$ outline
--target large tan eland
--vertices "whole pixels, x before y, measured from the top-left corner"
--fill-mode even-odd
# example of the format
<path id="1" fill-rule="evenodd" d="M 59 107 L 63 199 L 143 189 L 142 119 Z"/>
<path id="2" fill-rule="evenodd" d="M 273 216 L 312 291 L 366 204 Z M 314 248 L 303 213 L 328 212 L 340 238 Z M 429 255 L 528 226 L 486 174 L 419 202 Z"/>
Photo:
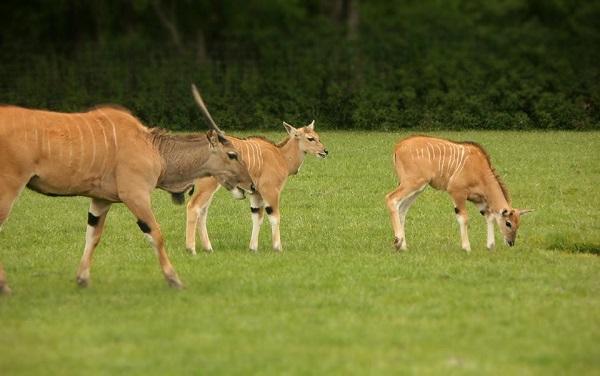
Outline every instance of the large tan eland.
<path id="1" fill-rule="evenodd" d="M 405 231 L 405 218 L 407 212 L 419 194 L 429 185 L 436 189 L 447 191 L 453 199 L 456 217 L 460 227 L 461 245 L 466 252 L 471 250 L 467 229 L 467 218 L 466 201 L 471 201 L 477 206 L 487 223 L 487 248 L 491 250 L 495 247 L 494 222 L 498 225 L 506 243 L 510 246 L 514 245 L 521 216 L 531 211 L 512 208 L 508 191 L 492 166 L 487 152 L 478 144 L 471 142 L 457 142 L 425 136 L 413 136 L 402 140 L 395 145 L 394 158 L 395 171 L 400 182 L 398 188 L 386 195 L 386 202 L 389 210 L 395 237 L 394 242 L 396 249 L 407 250 Z"/>
<path id="2" fill-rule="evenodd" d="M 246 162 L 251 176 L 256 186 L 256 192 L 249 195 L 251 214 L 253 224 L 249 249 L 255 252 L 258 248 L 258 240 L 260 228 L 266 211 L 271 225 L 272 233 L 272 248 L 278 252 L 282 248 L 279 228 L 280 220 L 280 196 L 288 177 L 297 174 L 307 153 L 324 158 L 328 153 L 314 128 L 314 120 L 308 125 L 300 128 L 296 128 L 284 122 L 283 124 L 288 134 L 287 138 L 279 144 L 275 144 L 261 137 L 251 137 L 244 139 L 228 136 L 227 139 L 239 150 L 241 158 Z M 219 183 L 216 179 L 208 177 L 199 179 L 195 183 L 193 195 L 187 206 L 186 248 L 196 255 L 196 228 L 198 228 L 203 248 L 207 251 L 213 250 L 207 231 L 207 215 L 214 193 L 219 189 Z"/>
<path id="3" fill-rule="evenodd" d="M 110 107 L 100 107 L 84 113 L 62 113 L 9 106 L 0 106 L 0 226 L 6 221 L 14 202 L 25 187 L 49 196 L 84 196 L 92 198 L 88 216 L 85 246 L 77 275 L 79 286 L 88 286 L 93 252 L 99 243 L 108 211 L 113 203 L 123 202 L 135 217 L 140 228 L 150 241 L 158 257 L 164 277 L 170 286 L 181 288 L 182 284 L 168 258 L 160 228 L 151 208 L 151 193 L 156 187 L 172 193 L 175 200 L 180 200 L 184 192 L 192 186 L 195 179 L 212 175 L 229 190 L 254 190 L 252 180 L 245 165 L 234 146 L 214 123 L 195 87 L 193 87 L 194 98 L 213 127 L 209 132 L 185 136 L 168 134 L 165 130 L 147 128 L 127 110 Z M 4 272 L 0 265 L 0 292 L 10 293 Z"/>

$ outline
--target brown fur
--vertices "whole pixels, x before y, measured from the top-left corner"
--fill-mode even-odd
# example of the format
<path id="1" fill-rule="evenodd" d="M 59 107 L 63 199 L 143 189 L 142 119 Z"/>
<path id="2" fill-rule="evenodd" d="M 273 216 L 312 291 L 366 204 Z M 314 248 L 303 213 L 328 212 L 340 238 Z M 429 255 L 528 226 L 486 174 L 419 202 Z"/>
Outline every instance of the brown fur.
<path id="1" fill-rule="evenodd" d="M 150 205 L 150 192 L 157 187 L 174 193 L 190 187 L 197 177 L 214 176 L 229 188 L 239 185 L 249 190 L 252 182 L 245 165 L 239 161 L 230 159 L 227 153 L 238 154 L 234 147 L 219 142 L 220 134 L 213 130 L 206 134 L 183 137 L 168 134 L 161 130 L 150 130 L 129 112 L 113 107 L 102 106 L 83 113 L 63 113 L 6 106 L 0 108 L 0 225 L 7 219 L 14 202 L 25 186 L 42 194 L 64 196 L 84 196 L 92 198 L 90 212 L 97 220 L 97 225 L 88 227 L 85 248 L 77 278 L 80 285 L 87 285 L 92 255 L 101 235 L 105 218 L 112 203 L 123 202 L 138 220 L 140 227 L 149 231 L 148 235 L 157 253 L 163 273 L 170 285 L 182 286 L 167 256 L 161 232 Z M 7 289 L 3 273 L 0 269 L 0 288 Z"/>
<path id="2" fill-rule="evenodd" d="M 259 136 L 245 138 L 227 137 L 239 151 L 240 155 L 246 164 L 258 191 L 250 196 L 251 206 L 256 211 L 252 213 L 253 223 L 253 229 L 250 244 L 250 250 L 257 250 L 259 230 L 266 210 L 272 226 L 272 241 L 274 250 L 281 250 L 281 245 L 279 228 L 280 218 L 279 202 L 281 192 L 289 176 L 297 173 L 303 161 L 305 153 L 325 156 L 327 152 L 319 140 L 319 136 L 314 130 L 314 123 L 298 130 L 284 123 L 290 136 L 278 144 Z M 210 177 L 196 180 L 193 197 L 188 204 L 187 215 L 186 246 L 195 255 L 195 229 L 198 227 L 204 249 L 208 251 L 212 250 L 206 227 L 207 212 L 214 194 L 219 187 L 218 182 Z"/>
<path id="3" fill-rule="evenodd" d="M 396 145 L 394 153 L 395 170 L 400 182 L 398 188 L 387 195 L 386 200 L 395 235 L 394 243 L 397 249 L 407 249 L 404 227 L 406 213 L 418 195 L 429 185 L 437 189 L 447 191 L 454 201 L 456 214 L 461 228 L 462 247 L 469 252 L 470 246 L 466 229 L 467 223 L 467 213 L 465 204 L 467 200 L 475 203 L 486 217 L 488 224 L 488 249 L 494 246 L 493 231 L 493 220 L 497 222 L 509 245 L 514 244 L 521 214 L 527 211 L 512 210 L 508 192 L 497 172 L 492 166 L 489 155 L 481 145 L 473 142 L 459 142 L 419 135 L 406 138 Z M 503 218 L 502 214 L 506 209 L 507 217 Z"/>

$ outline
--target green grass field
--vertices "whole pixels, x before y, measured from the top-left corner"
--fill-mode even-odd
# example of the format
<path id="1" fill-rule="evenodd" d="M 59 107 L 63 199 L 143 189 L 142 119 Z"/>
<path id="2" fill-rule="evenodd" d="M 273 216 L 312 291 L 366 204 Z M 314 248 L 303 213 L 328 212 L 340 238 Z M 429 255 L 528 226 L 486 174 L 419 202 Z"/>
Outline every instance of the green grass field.
<path id="1" fill-rule="evenodd" d="M 264 222 L 258 254 L 247 252 L 251 226 L 248 201 L 234 201 L 221 189 L 209 213 L 209 229 L 216 252 L 190 257 L 184 246 L 185 209 L 171 204 L 169 195 L 157 190 L 154 205 L 172 261 L 187 289 L 180 292 L 167 288 L 155 257 L 130 214 L 121 204 L 112 207 L 93 268 L 91 287 L 82 290 L 75 285 L 75 274 L 83 248 L 88 204 L 85 198 L 50 198 L 24 191 L 0 235 L 0 252 L 14 295 L 0 299 L 0 375 L 139 374 L 148 375 L 217 374 L 545 374 L 600 374 L 600 133 L 441 132 L 436 135 L 483 143 L 508 187 L 516 207 L 537 209 L 523 220 L 515 248 L 506 247 L 497 233 L 497 249 L 490 253 L 485 249 L 485 223 L 474 207 L 470 206 L 472 254 L 461 252 L 458 229 L 449 195 L 428 188 L 417 200 L 407 218 L 408 253 L 395 253 L 392 246 L 393 237 L 383 196 L 397 185 L 390 160 L 394 142 L 407 134 L 324 132 L 320 133 L 331 154 L 327 160 L 307 159 L 298 176 L 290 178 L 282 198 L 282 237 L 284 252 L 276 255 L 270 248 L 270 227 Z M 266 135 L 275 140 L 283 138 L 283 130 Z"/>

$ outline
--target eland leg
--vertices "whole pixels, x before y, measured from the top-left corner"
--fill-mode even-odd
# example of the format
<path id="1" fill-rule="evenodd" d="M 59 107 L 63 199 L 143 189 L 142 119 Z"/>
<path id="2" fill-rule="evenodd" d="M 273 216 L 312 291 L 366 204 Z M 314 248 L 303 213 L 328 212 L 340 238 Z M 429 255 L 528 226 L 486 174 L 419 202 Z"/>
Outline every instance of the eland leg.
<path id="1" fill-rule="evenodd" d="M 106 217 L 111 205 L 110 202 L 98 199 L 92 199 L 89 210 L 86 233 L 85 246 L 76 278 L 78 285 L 82 287 L 88 287 L 90 276 L 90 270 L 92 261 L 92 257 L 95 250 L 100 241 L 103 230 Z"/>
<path id="2" fill-rule="evenodd" d="M 263 195 L 265 210 L 267 214 L 269 221 L 271 225 L 272 235 L 272 246 L 273 250 L 277 251 L 281 251 L 282 247 L 280 235 L 280 221 L 279 198 L 279 194 L 275 192 Z"/>
<path id="3" fill-rule="evenodd" d="M 212 252 L 213 248 L 208 235 L 207 226 L 207 219 L 208 209 L 212 201 L 213 197 L 219 186 L 218 182 L 213 178 L 205 178 L 197 181 L 194 188 L 195 192 L 188 204 L 187 209 L 186 244 L 186 249 L 196 256 L 196 227 L 200 236 L 203 248 L 208 252 Z"/>
<path id="4" fill-rule="evenodd" d="M 469 239 L 468 234 L 468 215 L 466 207 L 466 198 L 463 193 L 456 193 L 450 192 L 454 202 L 455 207 L 454 209 L 457 221 L 459 223 L 461 240 L 461 248 L 467 252 L 471 252 L 471 248 Z"/>
<path id="5" fill-rule="evenodd" d="M 424 190 L 428 186 L 426 184 L 416 190 L 412 192 L 407 195 L 405 199 L 400 202 L 398 209 L 399 214 L 399 218 L 401 225 L 401 239 L 403 239 L 402 244 L 402 250 L 407 250 L 407 242 L 405 234 L 405 225 L 406 215 L 408 211 L 417 198 Z"/>
<path id="6" fill-rule="evenodd" d="M 485 217 L 487 228 L 487 240 L 486 245 L 488 249 L 488 250 L 492 251 L 494 249 L 495 245 L 494 223 L 494 219 L 493 215 L 486 215 Z"/>
<path id="7" fill-rule="evenodd" d="M 11 293 L 11 291 L 7 283 L 6 278 L 6 277 L 2 264 L 0 264 L 0 295 L 5 294 L 7 295 Z"/>
<path id="8" fill-rule="evenodd" d="M 149 193 L 143 193 L 137 192 L 134 194 L 120 194 L 122 201 L 135 216 L 137 219 L 137 223 L 140 229 L 145 235 L 154 249 L 157 256 L 164 276 L 169 286 L 177 288 L 182 288 L 183 286 L 167 255 L 162 234 L 158 222 L 157 222 L 151 209 Z"/>
<path id="9" fill-rule="evenodd" d="M 251 194 L 250 197 L 250 206 L 252 221 L 252 226 L 253 224 L 249 248 L 250 250 L 254 252 L 258 250 L 258 245 L 260 229 L 264 218 L 264 203 L 261 198 L 259 194 Z"/>
<path id="10" fill-rule="evenodd" d="M 3 173 L 0 170 L 0 175 L 4 179 L 0 185 L 0 231 L 2 230 L 2 226 L 7 219 L 11 211 L 13 205 L 26 184 L 27 178 L 7 173 Z M 5 272 L 2 265 L 0 263 L 0 295 L 4 294 L 8 295 L 12 292 L 8 285 Z"/>
<path id="11" fill-rule="evenodd" d="M 419 182 L 414 184 L 400 184 L 397 189 L 391 192 L 386 195 L 386 202 L 389 212 L 395 238 L 394 239 L 394 245 L 397 250 L 407 250 L 407 246 L 405 236 L 405 218 L 409 208 L 416 199 L 419 193 L 423 191 L 427 183 L 423 182 Z"/>

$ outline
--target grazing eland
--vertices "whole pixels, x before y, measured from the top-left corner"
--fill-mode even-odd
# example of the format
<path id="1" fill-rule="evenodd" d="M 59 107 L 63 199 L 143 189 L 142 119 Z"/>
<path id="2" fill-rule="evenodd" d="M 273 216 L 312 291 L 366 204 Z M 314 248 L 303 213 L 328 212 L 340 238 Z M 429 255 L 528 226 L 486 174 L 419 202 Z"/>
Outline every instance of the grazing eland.
<path id="1" fill-rule="evenodd" d="M 272 230 L 272 246 L 274 250 L 280 251 L 282 247 L 280 237 L 280 210 L 279 206 L 281 193 L 288 177 L 297 174 L 304 160 L 305 155 L 309 153 L 322 158 L 326 157 L 328 153 L 314 129 L 314 119 L 308 126 L 297 128 L 282 122 L 288 134 L 287 138 L 279 144 L 275 144 L 261 137 L 251 137 L 243 139 L 229 136 L 226 137 L 239 151 L 241 157 L 247 165 L 250 174 L 256 186 L 256 192 L 249 195 L 251 214 L 253 224 L 249 249 L 255 252 L 258 248 L 258 240 L 260 228 L 266 211 Z M 193 195 L 187 206 L 186 247 L 192 254 L 196 254 L 196 244 L 195 229 L 198 228 L 203 248 L 209 252 L 213 250 L 207 231 L 207 214 L 214 194 L 219 188 L 219 182 L 212 177 L 198 179 L 195 183 Z"/>
<path id="2" fill-rule="evenodd" d="M 394 156 L 395 171 L 400 183 L 397 189 L 387 194 L 386 199 L 395 236 L 394 244 L 397 250 L 407 250 L 404 225 L 406 214 L 418 195 L 429 185 L 436 189 L 448 192 L 453 200 L 456 217 L 459 224 L 462 248 L 469 253 L 471 249 L 467 229 L 467 219 L 466 200 L 474 203 L 485 218 L 487 225 L 487 248 L 491 250 L 495 247 L 494 222 L 498 225 L 507 245 L 514 246 L 521 216 L 531 211 L 512 208 L 508 192 L 492 165 L 489 156 L 482 146 L 472 142 L 455 142 L 443 139 L 425 136 L 412 136 L 398 142 L 395 147 Z"/>
<path id="3" fill-rule="evenodd" d="M 0 106 L 0 222 L 0 226 L 5 222 L 16 199 L 25 187 L 48 196 L 83 196 L 92 198 L 88 214 L 85 247 L 77 274 L 77 281 L 80 286 L 88 286 L 92 256 L 101 236 L 108 211 L 113 203 L 123 202 L 136 218 L 139 227 L 149 240 L 157 255 L 164 277 L 170 286 L 181 287 L 181 282 L 168 258 L 160 228 L 151 208 L 151 193 L 156 187 L 171 193 L 177 202 L 198 177 L 212 176 L 228 189 L 254 191 L 253 183 L 246 166 L 233 145 L 213 121 L 195 87 L 193 93 L 197 103 L 213 127 L 209 132 L 185 136 L 171 134 L 158 128 L 148 129 L 127 110 L 113 107 L 99 107 L 84 113 L 63 113 L 9 106 Z M 3 270 L 0 265 L 0 292 L 10 293 Z"/>

